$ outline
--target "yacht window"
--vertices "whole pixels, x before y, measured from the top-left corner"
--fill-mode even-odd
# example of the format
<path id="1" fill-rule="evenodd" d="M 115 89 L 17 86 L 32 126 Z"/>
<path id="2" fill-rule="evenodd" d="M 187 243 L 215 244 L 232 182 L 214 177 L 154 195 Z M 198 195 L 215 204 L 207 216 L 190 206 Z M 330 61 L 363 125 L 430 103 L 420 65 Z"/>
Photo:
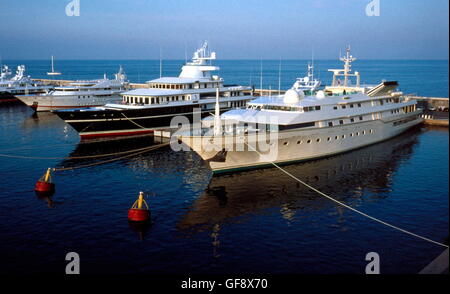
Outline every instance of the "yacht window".
<path id="1" fill-rule="evenodd" d="M 336 110 L 339 108 L 336 106 L 334 106 L 333 109 Z"/>
<path id="2" fill-rule="evenodd" d="M 321 108 L 321 106 L 315 106 L 315 110 L 320 110 Z"/>
<path id="3" fill-rule="evenodd" d="M 279 129 L 280 131 L 284 130 L 295 129 L 300 128 L 311 127 L 315 126 L 315 122 L 307 122 L 309 123 L 304 123 L 288 125 L 279 125 Z"/>
<path id="4" fill-rule="evenodd" d="M 145 98 L 145 104 L 149 104 L 149 98 Z"/>
<path id="5" fill-rule="evenodd" d="M 358 107 L 361 107 L 361 103 L 358 103 Z"/>
<path id="6" fill-rule="evenodd" d="M 345 109 L 346 107 L 346 105 L 342 105 L 342 109 Z"/>
<path id="7" fill-rule="evenodd" d="M 339 124 L 342 125 L 344 124 L 344 121 L 343 120 L 339 120 Z"/>
<path id="8" fill-rule="evenodd" d="M 354 118 L 351 118 L 350 121 L 351 122 L 353 123 L 354 122 Z"/>
<path id="9" fill-rule="evenodd" d="M 360 115 L 359 120 L 362 121 L 363 119 L 362 115 L 361 117 Z"/>
<path id="10" fill-rule="evenodd" d="M 355 106 L 352 104 L 350 104 L 350 108 L 353 108 Z"/>
<path id="11" fill-rule="evenodd" d="M 333 122 L 328 122 L 328 126 L 331 127 L 333 126 Z"/>

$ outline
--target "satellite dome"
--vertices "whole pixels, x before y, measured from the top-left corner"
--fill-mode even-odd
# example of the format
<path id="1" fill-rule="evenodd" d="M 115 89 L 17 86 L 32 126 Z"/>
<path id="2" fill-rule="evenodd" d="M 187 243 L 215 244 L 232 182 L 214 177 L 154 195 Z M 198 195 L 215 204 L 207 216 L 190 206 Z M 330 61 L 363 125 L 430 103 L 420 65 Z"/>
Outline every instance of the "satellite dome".
<path id="1" fill-rule="evenodd" d="M 323 90 L 319 90 L 316 94 L 316 98 L 319 99 L 324 99 L 325 97 L 325 92 Z"/>
<path id="2" fill-rule="evenodd" d="M 303 91 L 299 91 L 299 92 L 293 89 L 289 89 L 284 95 L 284 103 L 293 104 L 297 103 L 302 99 L 304 98 L 304 94 Z"/>

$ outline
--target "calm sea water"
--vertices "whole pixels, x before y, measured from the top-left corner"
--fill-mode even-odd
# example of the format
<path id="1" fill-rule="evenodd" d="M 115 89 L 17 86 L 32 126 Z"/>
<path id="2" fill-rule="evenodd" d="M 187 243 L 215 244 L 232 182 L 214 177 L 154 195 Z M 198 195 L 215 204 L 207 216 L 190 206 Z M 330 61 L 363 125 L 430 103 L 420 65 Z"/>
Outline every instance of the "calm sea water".
<path id="1" fill-rule="evenodd" d="M 361 73 L 361 82 L 368 84 L 378 84 L 382 79 L 399 81 L 402 92 L 425 96 L 448 97 L 448 60 L 358 60 L 353 63 L 352 69 Z M 225 80 L 227 84 L 255 85 L 258 89 L 261 84 L 261 64 L 262 66 L 262 84 L 263 88 L 279 89 L 279 76 L 281 76 L 281 88 L 286 89 L 290 88 L 297 77 L 302 77 L 306 75 L 308 60 L 281 60 L 281 75 L 279 73 L 280 60 L 219 60 L 213 64 L 217 64 L 221 69 L 219 73 Z M 143 83 L 152 79 L 159 78 L 160 68 L 160 60 L 56 60 L 55 70 L 62 72 L 61 76 L 51 77 L 57 79 L 93 79 L 102 78 L 105 72 L 111 79 L 118 70 L 119 64 L 123 66 L 131 82 Z M 28 74 L 35 78 L 50 78 L 46 74 L 50 69 L 50 60 L 7 60 L 2 62 L 14 69 L 21 64 L 26 64 Z M 325 84 L 331 84 L 332 74 L 326 70 L 333 68 L 343 68 L 342 62 L 337 60 L 315 60 L 315 75 Z M 185 60 L 163 60 L 163 76 L 177 76 Z"/>
<path id="2" fill-rule="evenodd" d="M 298 184 L 276 169 L 266 169 L 213 178 L 207 166 L 194 152 L 174 152 L 166 148 L 107 164 L 54 174 L 57 192 L 52 198 L 38 197 L 33 192 L 34 183 L 50 167 L 67 167 L 96 162 L 93 160 L 69 160 L 64 158 L 136 149 L 153 143 L 149 137 L 106 142 L 80 142 L 77 133 L 51 113 L 34 114 L 26 106 L 17 105 L 0 105 L 0 273 L 64 273 L 66 252 L 74 251 L 80 254 L 82 273 L 138 273 L 161 274 L 211 273 L 234 274 L 257 273 L 364 273 L 366 253 L 375 251 L 381 256 L 381 273 L 416 273 L 442 252 L 442 248 L 386 227 L 338 206 Z M 288 171 L 324 192 L 368 214 L 440 242 L 448 242 L 448 142 L 448 129 L 422 127 L 410 131 L 394 139 L 352 152 L 329 158 L 285 167 Z M 400 80 L 404 91 L 430 96 L 448 96 L 448 61 L 363 61 L 354 64 L 369 84 L 384 78 Z M 61 78 L 94 78 L 102 76 L 103 72 L 113 73 L 121 63 L 132 81 L 145 81 L 159 76 L 159 61 L 57 61 L 57 69 L 65 73 Z M 223 77 L 230 83 L 259 83 L 259 61 L 224 61 L 219 63 Z M 139 191 L 148 191 L 153 221 L 151 227 L 130 226 L 127 220 L 127 210 L 135 200 Z M 306 61 L 283 61 L 283 88 L 289 87 L 295 77 L 303 75 Z M 278 83 L 278 61 L 263 61 L 264 87 L 276 88 Z M 45 61 L 24 61 L 33 77 L 43 77 L 49 66 Z M 177 75 L 180 61 L 165 61 L 164 75 Z M 320 61 L 316 63 L 323 80 L 326 75 L 324 69 L 338 66 L 338 62 Z M 10 158 L 6 155 L 50 157 L 55 159 Z"/>

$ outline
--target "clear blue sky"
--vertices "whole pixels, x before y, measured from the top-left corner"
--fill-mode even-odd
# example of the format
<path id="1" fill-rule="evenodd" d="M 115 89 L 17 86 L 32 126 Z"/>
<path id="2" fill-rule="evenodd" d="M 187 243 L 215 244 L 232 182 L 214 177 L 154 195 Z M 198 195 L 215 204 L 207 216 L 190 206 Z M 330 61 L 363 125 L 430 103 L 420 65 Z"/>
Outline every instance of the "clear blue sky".
<path id="1" fill-rule="evenodd" d="M 80 0 L 81 16 L 66 17 L 65 7 L 70 0 L 0 0 L 0 53 L 3 59 L 48 59 L 51 53 L 61 59 L 158 59 L 161 46 L 163 58 L 184 59 L 186 47 L 190 58 L 193 49 L 207 38 L 220 59 L 310 59 L 312 50 L 317 59 L 336 59 L 340 49 L 351 43 L 354 55 L 364 59 L 449 59 L 449 0 L 380 0 L 381 16 L 366 17 L 365 8 L 370 0 L 227 0 L 220 1 L 180 0 Z"/>

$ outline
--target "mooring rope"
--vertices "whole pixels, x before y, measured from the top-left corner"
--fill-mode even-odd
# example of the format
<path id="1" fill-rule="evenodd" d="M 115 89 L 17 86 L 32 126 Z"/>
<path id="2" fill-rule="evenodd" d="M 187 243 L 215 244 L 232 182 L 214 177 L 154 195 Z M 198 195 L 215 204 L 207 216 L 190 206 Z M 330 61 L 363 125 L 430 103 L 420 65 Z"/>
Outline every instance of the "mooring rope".
<path id="1" fill-rule="evenodd" d="M 154 129 L 144 127 L 139 124 L 135 122 L 129 118 L 123 113 L 121 113 L 122 115 L 123 116 L 128 120 L 137 126 L 145 130 L 152 130 Z"/>
<path id="2" fill-rule="evenodd" d="M 449 249 L 449 246 L 447 245 L 430 239 L 411 232 L 396 226 L 388 223 L 377 218 L 371 216 L 352 207 L 344 203 L 339 201 L 313 187 L 299 179 L 278 165 L 273 161 L 267 162 L 271 164 L 284 173 L 298 182 L 302 184 L 313 191 L 342 206 L 367 218 L 397 230 L 415 237 L 435 244 Z M 245 144 L 260 155 L 262 154 L 246 143 Z"/>
<path id="3" fill-rule="evenodd" d="M 1 154 L 0 152 L 0 157 L 12 158 L 29 159 L 37 159 L 52 160 L 57 159 L 61 160 L 82 159 L 88 159 L 113 156 L 124 154 L 141 151 L 142 150 L 150 149 L 156 146 L 148 146 L 146 147 L 130 150 L 118 152 L 105 154 L 91 155 L 83 156 L 61 157 L 50 157 L 28 156 L 17 155 L 5 154 Z"/>
<path id="4" fill-rule="evenodd" d="M 92 163 L 88 164 L 71 167 L 55 168 L 53 168 L 53 171 L 62 171 L 71 170 L 99 165 L 116 161 L 126 158 L 142 154 L 168 145 L 170 143 L 165 143 L 153 146 L 152 146 L 142 151 L 136 153 L 130 154 L 116 158 L 106 160 L 99 162 Z"/>

